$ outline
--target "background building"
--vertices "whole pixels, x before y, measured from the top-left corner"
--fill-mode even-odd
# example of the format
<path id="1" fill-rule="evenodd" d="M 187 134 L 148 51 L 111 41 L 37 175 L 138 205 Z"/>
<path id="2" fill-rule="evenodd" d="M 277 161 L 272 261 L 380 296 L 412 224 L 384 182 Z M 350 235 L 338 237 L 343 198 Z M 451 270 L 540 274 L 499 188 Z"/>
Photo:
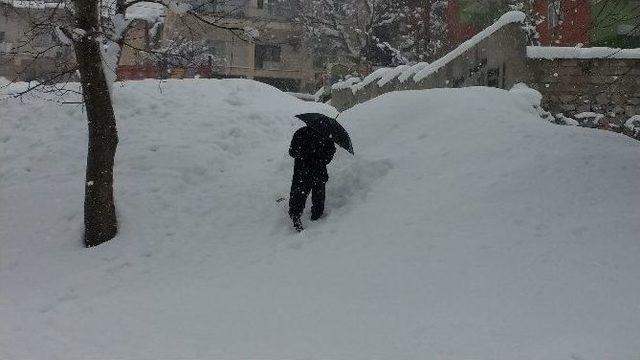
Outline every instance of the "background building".
<path id="1" fill-rule="evenodd" d="M 75 57 L 72 48 L 61 45 L 50 25 L 50 16 L 57 16 L 55 10 L 61 5 L 56 2 L 41 2 L 37 3 L 25 1 L 16 2 L 10 1 L 0 1 L 0 75 L 10 80 L 28 81 L 51 77 L 59 74 L 59 69 L 64 69 L 75 62 Z M 69 77 L 62 77 L 58 80 L 64 81 Z M 47 18 L 49 21 L 42 21 Z"/>
<path id="2" fill-rule="evenodd" d="M 204 50 L 190 64 L 169 63 L 164 70 L 169 77 L 192 77 L 196 76 L 246 78 L 264 82 L 286 91 L 314 91 L 318 85 L 318 80 L 311 56 L 305 49 L 302 42 L 301 29 L 291 20 L 295 13 L 293 1 L 241 0 L 224 2 L 224 6 L 194 6 L 200 17 L 213 21 L 217 19 L 219 24 L 245 29 L 245 31 L 234 32 L 211 26 L 192 16 L 173 13 L 167 14 L 163 31 L 163 46 L 176 48 L 193 46 Z M 222 14 L 225 20 L 219 20 Z"/>

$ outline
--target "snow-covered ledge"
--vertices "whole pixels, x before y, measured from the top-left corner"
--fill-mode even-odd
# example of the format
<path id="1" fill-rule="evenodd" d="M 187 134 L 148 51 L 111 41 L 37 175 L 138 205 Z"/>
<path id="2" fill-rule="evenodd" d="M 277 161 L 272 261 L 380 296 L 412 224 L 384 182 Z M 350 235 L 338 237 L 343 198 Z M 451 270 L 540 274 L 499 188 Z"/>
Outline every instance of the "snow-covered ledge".
<path id="1" fill-rule="evenodd" d="M 527 57 L 531 59 L 544 59 L 548 60 L 561 59 L 640 59 L 640 48 L 636 49 L 626 49 L 599 47 L 586 48 L 580 47 L 555 47 L 527 46 Z"/>

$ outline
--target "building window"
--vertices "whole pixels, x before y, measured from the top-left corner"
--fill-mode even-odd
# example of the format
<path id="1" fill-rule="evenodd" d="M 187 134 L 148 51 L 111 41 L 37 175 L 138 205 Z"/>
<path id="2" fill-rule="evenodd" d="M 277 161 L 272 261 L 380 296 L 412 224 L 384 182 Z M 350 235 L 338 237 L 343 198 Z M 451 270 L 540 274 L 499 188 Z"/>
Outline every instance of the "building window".
<path id="1" fill-rule="evenodd" d="M 263 9 L 264 7 L 264 0 L 257 0 L 257 8 L 259 9 Z"/>
<path id="2" fill-rule="evenodd" d="M 4 42 L 5 40 L 5 32 L 1 31 L 0 32 L 0 43 Z"/>
<path id="3" fill-rule="evenodd" d="M 548 22 L 549 28 L 553 28 L 557 27 L 562 19 L 561 4 L 560 0 L 550 0 L 548 6 Z"/>
<path id="4" fill-rule="evenodd" d="M 255 63 L 256 69 L 264 69 L 265 62 L 281 62 L 281 47 L 274 45 L 255 45 Z"/>

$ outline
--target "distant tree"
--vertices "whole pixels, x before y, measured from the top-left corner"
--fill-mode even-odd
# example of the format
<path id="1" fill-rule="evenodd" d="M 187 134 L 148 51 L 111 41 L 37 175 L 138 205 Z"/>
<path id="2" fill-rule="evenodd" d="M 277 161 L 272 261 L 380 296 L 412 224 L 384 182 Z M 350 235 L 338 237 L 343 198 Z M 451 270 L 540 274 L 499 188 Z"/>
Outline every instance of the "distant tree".
<path id="1" fill-rule="evenodd" d="M 635 48 L 640 47 L 640 2 L 629 0 L 592 0 L 592 14 L 590 26 L 590 31 L 597 39 L 596 46 L 604 46 L 628 48 Z M 598 34 L 608 34 L 608 36 L 599 37 Z"/>
<path id="2" fill-rule="evenodd" d="M 306 42 L 316 56 L 327 56 L 357 65 L 378 66 L 392 66 L 432 58 L 446 46 L 446 24 L 445 17 L 447 0 L 441 0 L 308 0 L 300 2 L 301 7 L 298 12 L 298 20 L 305 29 Z"/>
<path id="3" fill-rule="evenodd" d="M 428 1 L 414 0 L 407 0 L 405 5 L 407 10 L 407 19 L 404 27 L 399 33 L 401 43 L 400 47 L 407 57 L 411 62 L 424 61 L 432 61 L 443 55 L 450 47 L 448 40 L 447 16 L 448 0 L 432 0 Z"/>

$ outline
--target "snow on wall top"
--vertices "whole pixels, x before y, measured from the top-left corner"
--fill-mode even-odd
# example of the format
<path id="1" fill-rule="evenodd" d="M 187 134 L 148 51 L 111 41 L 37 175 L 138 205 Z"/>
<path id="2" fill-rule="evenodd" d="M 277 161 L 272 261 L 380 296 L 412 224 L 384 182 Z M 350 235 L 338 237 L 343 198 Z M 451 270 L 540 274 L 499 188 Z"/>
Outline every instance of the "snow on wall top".
<path id="1" fill-rule="evenodd" d="M 503 15 L 493 24 L 463 43 L 455 49 L 443 57 L 437 60 L 417 73 L 414 77 L 414 81 L 418 82 L 424 79 L 434 73 L 454 59 L 458 57 L 479 43 L 493 34 L 504 26 L 514 23 L 524 23 L 526 16 L 523 12 L 517 11 L 511 11 Z"/>
<path id="2" fill-rule="evenodd" d="M 340 90 L 350 88 L 354 94 L 373 82 L 378 79 L 377 86 L 383 86 L 397 77 L 402 83 L 411 78 L 416 82 L 421 80 L 432 74 L 462 54 L 506 25 L 514 23 L 524 23 L 526 16 L 523 12 L 517 11 L 511 11 L 503 15 L 496 22 L 465 42 L 443 57 L 430 64 L 425 62 L 418 63 L 412 66 L 404 66 L 393 68 L 382 68 L 377 70 L 365 78 L 362 82 L 354 83 L 353 78 L 337 83 L 332 86 L 332 90 Z"/>
<path id="3" fill-rule="evenodd" d="M 350 88 L 354 85 L 360 82 L 362 80 L 358 77 L 352 77 L 340 82 L 336 83 L 332 85 L 332 90 L 341 90 L 345 89 Z"/>
<path id="4" fill-rule="evenodd" d="M 626 49 L 599 47 L 588 48 L 572 47 L 555 47 L 527 46 L 527 57 L 535 59 L 547 59 L 551 60 L 556 59 L 602 59 L 606 58 L 615 59 L 640 59 L 640 48 L 636 49 Z"/>
<path id="5" fill-rule="evenodd" d="M 392 80 L 397 77 L 410 67 L 409 65 L 401 65 L 393 69 L 390 69 L 387 71 L 385 73 L 376 84 L 381 87 L 385 85 Z"/>
<path id="6" fill-rule="evenodd" d="M 404 71 L 403 72 L 398 78 L 400 82 L 404 83 L 405 82 L 414 75 L 429 65 L 429 63 L 425 62 L 419 62 Z"/>
<path id="7" fill-rule="evenodd" d="M 371 83 L 372 83 L 376 80 L 380 79 L 391 69 L 389 68 L 381 68 L 376 70 L 363 79 L 362 81 L 352 86 L 352 89 L 354 93 L 358 92 L 359 91 Z"/>

